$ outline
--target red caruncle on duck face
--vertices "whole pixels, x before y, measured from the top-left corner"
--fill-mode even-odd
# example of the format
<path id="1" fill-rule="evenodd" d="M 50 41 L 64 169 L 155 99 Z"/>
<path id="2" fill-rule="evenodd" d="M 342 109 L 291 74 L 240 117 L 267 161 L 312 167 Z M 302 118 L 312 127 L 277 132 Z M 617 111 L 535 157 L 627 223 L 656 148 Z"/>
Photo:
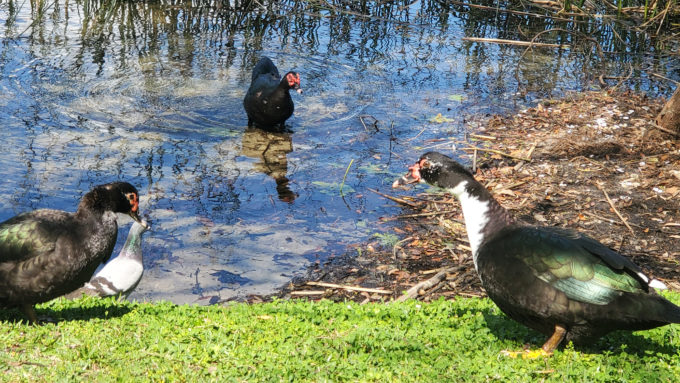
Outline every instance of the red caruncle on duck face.
<path id="1" fill-rule="evenodd" d="M 139 199 L 137 194 L 135 193 L 126 193 L 125 195 L 131 206 L 131 211 L 135 213 L 138 211 L 139 207 Z"/>
<path id="2" fill-rule="evenodd" d="M 404 187 L 407 185 L 422 182 L 424 182 L 420 173 L 420 169 L 428 167 L 427 159 L 421 159 L 416 163 L 408 168 L 409 172 L 400 178 L 395 181 L 392 186 L 393 188 Z"/>
<path id="3" fill-rule="evenodd" d="M 302 90 L 300 86 L 300 75 L 294 72 L 290 72 L 286 75 L 286 79 L 290 88 L 295 90 L 299 93 L 302 93 Z"/>

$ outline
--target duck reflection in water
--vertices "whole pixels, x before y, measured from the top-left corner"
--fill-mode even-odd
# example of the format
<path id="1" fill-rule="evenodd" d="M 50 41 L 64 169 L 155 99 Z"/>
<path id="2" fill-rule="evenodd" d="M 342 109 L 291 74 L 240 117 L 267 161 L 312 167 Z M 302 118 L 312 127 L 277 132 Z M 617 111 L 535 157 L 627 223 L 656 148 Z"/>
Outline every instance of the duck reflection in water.
<path id="1" fill-rule="evenodd" d="M 257 128 L 247 128 L 243 135 L 242 140 L 241 154 L 260 161 L 254 164 L 255 170 L 259 171 L 271 177 L 275 180 L 278 197 L 281 201 L 292 203 L 298 195 L 289 188 L 289 180 L 287 177 L 287 159 L 286 155 L 292 151 L 292 133 L 288 132 L 269 132 L 261 130 Z"/>

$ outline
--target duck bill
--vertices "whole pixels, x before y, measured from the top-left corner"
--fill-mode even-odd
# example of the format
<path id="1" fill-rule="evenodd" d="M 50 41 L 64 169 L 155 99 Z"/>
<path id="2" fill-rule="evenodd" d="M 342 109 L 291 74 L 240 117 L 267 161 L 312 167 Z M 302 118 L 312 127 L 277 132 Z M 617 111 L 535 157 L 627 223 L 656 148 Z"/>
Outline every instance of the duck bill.
<path id="1" fill-rule="evenodd" d="M 296 84 L 296 87 L 295 85 L 294 89 L 298 94 L 302 94 L 303 92 L 302 88 L 298 85 L 300 84 Z"/>
<path id="2" fill-rule="evenodd" d="M 132 210 L 129 214 L 132 219 L 136 222 L 143 226 L 146 229 L 150 228 L 149 227 L 146 221 L 142 220 L 137 210 L 133 211 Z"/>
<path id="3" fill-rule="evenodd" d="M 423 181 L 420 175 L 419 171 L 420 167 L 419 164 L 415 164 L 409 168 L 409 172 L 403 176 L 394 181 L 392 185 L 393 188 L 407 188 L 410 184 L 418 183 Z"/>

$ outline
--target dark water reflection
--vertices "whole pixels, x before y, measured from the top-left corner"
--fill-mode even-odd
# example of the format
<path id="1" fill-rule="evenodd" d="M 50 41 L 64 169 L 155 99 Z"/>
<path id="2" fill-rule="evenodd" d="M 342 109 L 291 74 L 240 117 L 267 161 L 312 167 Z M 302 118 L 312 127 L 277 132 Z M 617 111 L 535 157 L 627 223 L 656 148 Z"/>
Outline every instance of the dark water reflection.
<path id="1" fill-rule="evenodd" d="M 670 89 L 648 74 L 652 72 L 677 79 L 677 65 L 667 53 L 657 51 L 647 37 L 579 20 L 566 22 L 472 9 L 445 1 L 229 1 L 217 2 L 88 0 L 4 1 L 0 5 L 0 135 L 0 163 L 6 179 L 0 185 L 0 220 L 26 210 L 47 207 L 74 210 L 79 196 L 93 185 L 121 178 L 135 183 L 143 194 L 142 205 L 155 225 L 144 246 L 147 271 L 133 298 L 208 303 L 235 295 L 268 292 L 301 271 L 310 262 L 346 251 L 346 246 L 390 230 L 377 220 L 399 210 L 366 189 L 387 190 L 395 176 L 435 139 L 464 136 L 466 116 L 479 113 L 510 112 L 538 98 L 558 95 L 567 90 L 589 88 L 600 74 L 617 76 L 634 71 L 626 86 L 666 95 Z M 288 122 L 292 132 L 277 134 L 248 129 L 241 103 L 249 82 L 251 68 L 262 54 L 272 58 L 281 71 L 300 71 L 305 94 L 295 97 L 296 113 Z M 598 38 L 602 53 L 575 34 L 556 31 L 545 36 L 548 41 L 576 46 L 573 50 L 536 49 L 480 44 L 460 39 L 467 36 L 528 40 L 535 32 L 560 27 Z M 439 113 L 452 122 L 430 122 Z M 338 190 L 347 171 L 342 194 Z"/>
<path id="2" fill-rule="evenodd" d="M 289 188 L 287 153 L 293 152 L 292 133 L 288 132 L 271 132 L 265 131 L 255 128 L 247 128 L 242 136 L 241 149 L 241 154 L 257 160 L 253 165 L 254 170 L 261 172 L 271 177 L 275 182 L 279 200 L 287 202 L 293 202 L 298 195 Z"/>

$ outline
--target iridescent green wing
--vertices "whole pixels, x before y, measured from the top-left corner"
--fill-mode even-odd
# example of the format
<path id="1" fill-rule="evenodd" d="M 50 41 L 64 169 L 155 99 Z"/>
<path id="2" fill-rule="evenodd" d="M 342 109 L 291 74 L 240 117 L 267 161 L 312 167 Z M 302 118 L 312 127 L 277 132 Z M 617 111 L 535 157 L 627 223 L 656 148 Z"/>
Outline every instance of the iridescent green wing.
<path id="1" fill-rule="evenodd" d="M 614 299 L 624 293 L 642 293 L 648 290 L 646 279 L 638 267 L 626 258 L 587 236 L 562 229 L 542 228 L 537 230 L 529 228 L 532 232 L 526 236 L 532 238 L 533 250 L 525 252 L 524 260 L 535 272 L 537 277 L 563 292 L 570 298 L 578 301 L 600 305 L 608 304 Z"/>
<path id="2" fill-rule="evenodd" d="M 45 253 L 53 250 L 55 246 L 55 242 L 59 234 L 59 230 L 50 230 L 51 224 L 43 220 L 37 219 L 29 213 L 25 213 L 12 218 L 0 224 L 0 262 L 19 261 L 27 259 L 39 254 Z"/>

